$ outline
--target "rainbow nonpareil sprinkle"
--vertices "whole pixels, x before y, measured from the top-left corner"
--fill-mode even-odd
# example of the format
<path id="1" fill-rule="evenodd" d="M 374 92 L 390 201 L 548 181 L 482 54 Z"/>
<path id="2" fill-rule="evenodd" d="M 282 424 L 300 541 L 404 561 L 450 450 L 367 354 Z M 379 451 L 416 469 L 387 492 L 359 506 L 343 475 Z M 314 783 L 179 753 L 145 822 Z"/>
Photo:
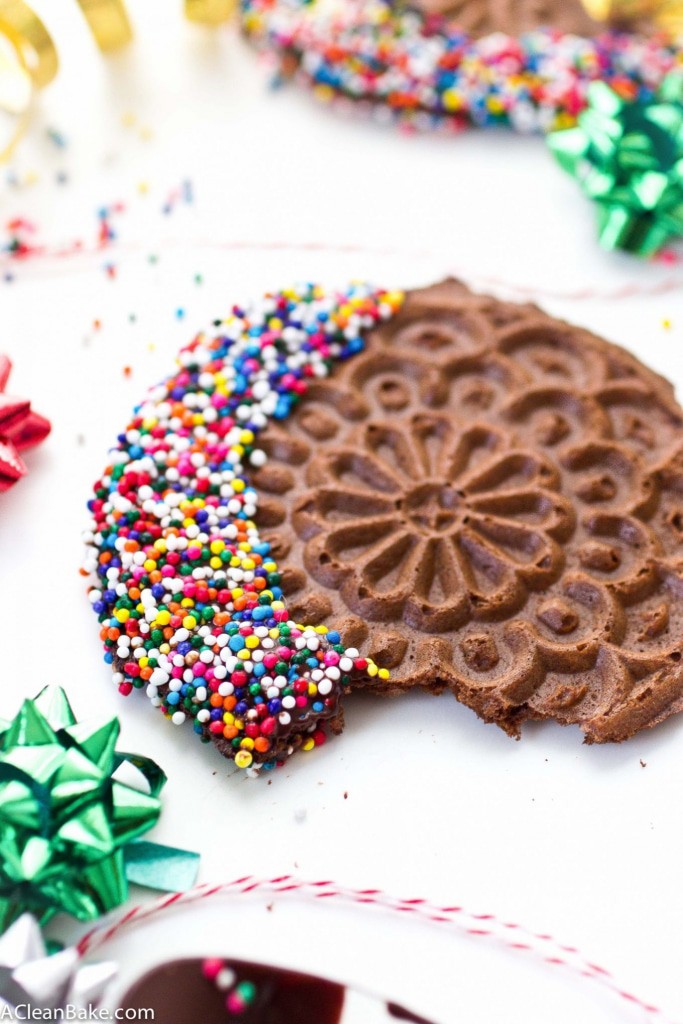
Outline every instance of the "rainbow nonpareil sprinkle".
<path id="1" fill-rule="evenodd" d="M 83 571 L 92 578 L 89 597 L 100 621 L 106 661 L 114 667 L 114 680 L 123 696 L 139 688 L 176 726 L 191 722 L 196 733 L 251 773 L 280 764 L 297 749 L 308 750 L 325 741 L 324 721 L 340 729 L 340 696 L 353 677 L 389 675 L 342 644 L 342 638 L 321 624 L 301 625 L 291 621 L 281 592 L 279 570 L 258 530 L 258 494 L 249 481 L 249 468 L 262 466 L 268 460 L 257 439 L 270 420 L 284 420 L 307 390 L 309 380 L 328 375 L 335 363 L 363 350 L 363 332 L 394 314 L 403 295 L 356 285 L 337 295 L 308 284 L 303 288 L 266 295 L 261 301 L 233 310 L 211 335 L 200 334 L 180 353 L 177 373 L 151 391 L 119 439 L 88 506 L 93 517 L 86 535 L 87 556 Z"/>
<path id="2" fill-rule="evenodd" d="M 665 76 L 674 69 L 683 67 L 681 48 L 663 36 L 644 37 L 626 33 L 607 32 L 595 38 L 584 38 L 544 28 L 515 37 L 499 32 L 475 39 L 444 18 L 427 17 L 409 8 L 383 0 L 347 0 L 329 12 L 319 10 L 320 4 L 286 0 L 242 0 L 242 23 L 245 33 L 280 56 L 283 73 L 304 82 L 321 101 L 362 104 L 380 121 L 397 121 L 406 128 L 458 131 L 469 125 L 507 125 L 521 132 L 542 132 L 572 125 L 585 104 L 588 85 L 597 79 L 607 82 L 622 98 L 650 98 Z"/>

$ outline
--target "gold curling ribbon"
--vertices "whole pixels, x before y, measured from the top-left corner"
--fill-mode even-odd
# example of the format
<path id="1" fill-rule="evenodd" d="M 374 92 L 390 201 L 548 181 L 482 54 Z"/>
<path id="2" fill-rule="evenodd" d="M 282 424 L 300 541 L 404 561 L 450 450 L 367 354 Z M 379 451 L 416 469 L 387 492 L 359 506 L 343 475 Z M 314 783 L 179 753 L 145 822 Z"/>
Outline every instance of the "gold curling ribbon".
<path id="1" fill-rule="evenodd" d="M 52 81 L 58 71 L 58 61 L 57 52 L 52 39 L 43 22 L 23 0 L 0 0 L 0 30 L 14 46 L 34 84 L 38 88 L 42 88 Z"/>
<path id="2" fill-rule="evenodd" d="M 77 0 L 98 46 L 102 52 L 111 52 L 124 46 L 132 40 L 133 33 L 124 0 Z"/>
<path id="3" fill-rule="evenodd" d="M 207 25 L 218 25 L 232 18 L 236 9 L 236 0 L 185 0 L 185 14 L 188 20 Z"/>
<path id="4" fill-rule="evenodd" d="M 0 162 L 9 158 L 26 130 L 35 91 L 49 84 L 55 76 L 59 65 L 57 53 L 53 40 L 42 21 L 23 0 L 0 0 L 0 111 L 4 111 L 14 122 L 7 140 L 0 140 Z"/>
<path id="5" fill-rule="evenodd" d="M 631 23 L 643 20 L 649 21 L 657 28 L 674 37 L 683 36 L 683 0 L 582 0 L 584 7 L 590 16 L 599 22 L 608 22 L 614 25 L 628 27 Z"/>

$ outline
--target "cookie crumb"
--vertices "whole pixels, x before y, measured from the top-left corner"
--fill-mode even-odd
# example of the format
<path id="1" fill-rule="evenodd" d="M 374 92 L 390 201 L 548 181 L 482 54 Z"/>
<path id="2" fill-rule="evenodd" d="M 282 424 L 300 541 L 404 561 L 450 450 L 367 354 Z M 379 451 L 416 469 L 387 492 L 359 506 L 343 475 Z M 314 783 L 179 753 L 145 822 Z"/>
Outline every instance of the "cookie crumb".
<path id="1" fill-rule="evenodd" d="M 641 768 L 643 768 L 647 767 L 647 762 L 646 762 L 642 759 L 639 761 Z"/>

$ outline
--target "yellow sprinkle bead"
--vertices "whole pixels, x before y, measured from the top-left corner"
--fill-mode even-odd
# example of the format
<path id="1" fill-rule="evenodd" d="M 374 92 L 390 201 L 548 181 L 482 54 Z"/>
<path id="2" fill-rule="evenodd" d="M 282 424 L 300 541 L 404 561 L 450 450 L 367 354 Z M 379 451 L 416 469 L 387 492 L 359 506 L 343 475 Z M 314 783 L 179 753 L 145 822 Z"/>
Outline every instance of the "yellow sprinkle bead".
<path id="1" fill-rule="evenodd" d="M 246 769 L 252 764 L 253 758 L 252 754 L 247 750 L 239 750 L 235 756 L 235 763 L 238 768 Z"/>
<path id="2" fill-rule="evenodd" d="M 307 738 L 303 743 L 301 749 L 304 751 L 308 751 L 312 750 L 315 746 L 315 742 L 314 742 L 313 738 Z"/>
<path id="3" fill-rule="evenodd" d="M 197 621 L 195 617 L 191 615 L 188 615 L 183 618 L 183 627 L 189 630 L 193 629 L 196 625 Z"/>

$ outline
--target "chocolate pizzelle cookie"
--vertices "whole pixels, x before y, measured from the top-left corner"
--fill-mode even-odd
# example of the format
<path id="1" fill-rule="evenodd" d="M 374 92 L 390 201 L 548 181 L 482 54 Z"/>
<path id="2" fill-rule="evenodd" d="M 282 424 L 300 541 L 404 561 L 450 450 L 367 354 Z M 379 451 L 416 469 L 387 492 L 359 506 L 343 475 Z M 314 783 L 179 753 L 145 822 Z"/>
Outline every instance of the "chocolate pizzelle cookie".
<path id="1" fill-rule="evenodd" d="M 433 0 L 417 0 L 412 6 L 425 13 L 443 15 L 455 22 L 474 39 L 495 32 L 503 32 L 513 36 L 547 27 L 575 36 L 590 37 L 599 35 L 605 31 L 605 23 L 596 21 L 589 13 L 590 4 L 585 4 L 578 0 L 530 0 L 512 3 L 508 0 Z M 649 35 L 655 28 L 644 16 L 627 22 L 619 19 L 618 6 L 609 23 L 612 28 L 629 28 Z"/>
<path id="2" fill-rule="evenodd" d="M 409 294 L 399 313 L 367 333 L 364 352 L 314 383 L 284 426 L 269 424 L 259 441 L 269 460 L 253 476 L 260 494 L 259 525 L 282 569 L 282 587 L 289 611 L 298 622 L 324 622 L 392 675 L 372 681 L 375 691 L 393 696 L 417 686 L 438 694 L 448 689 L 481 717 L 517 737 L 523 720 L 548 718 L 581 726 L 588 742 L 620 741 L 678 711 L 683 705 L 683 416 L 669 384 L 621 349 L 579 328 L 552 318 L 531 305 L 518 305 L 475 294 L 451 280 Z"/>

